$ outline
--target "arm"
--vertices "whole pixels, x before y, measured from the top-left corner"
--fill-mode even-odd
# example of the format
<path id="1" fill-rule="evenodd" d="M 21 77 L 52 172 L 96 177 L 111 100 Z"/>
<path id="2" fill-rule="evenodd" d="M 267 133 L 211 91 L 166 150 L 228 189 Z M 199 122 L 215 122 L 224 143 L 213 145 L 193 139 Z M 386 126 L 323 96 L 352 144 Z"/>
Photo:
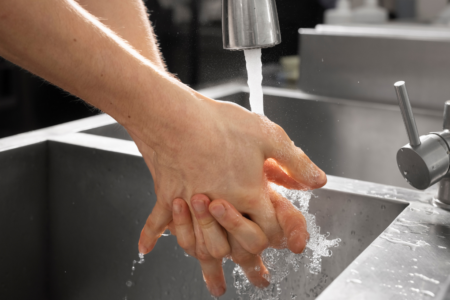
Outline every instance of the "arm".
<path id="1" fill-rule="evenodd" d="M 192 95 L 192 91 L 165 73 L 160 71 L 155 64 L 146 59 L 127 43 L 72 1 L 45 0 L 36 2 L 7 0 L 0 3 L 0 55 L 70 92 L 112 116 L 120 123 L 133 131 L 137 131 L 144 126 L 153 130 L 155 146 L 161 138 L 157 136 L 158 128 L 163 128 L 168 123 L 173 123 L 170 110 L 185 110 L 189 107 L 183 99 Z M 143 109 L 150 115 L 144 118 L 139 117 Z"/>
<path id="2" fill-rule="evenodd" d="M 95 16 L 106 26 L 119 36 L 123 38 L 146 58 L 151 61 L 162 70 L 166 70 L 162 56 L 158 48 L 157 39 L 154 33 L 146 12 L 146 8 L 142 0 L 130 0 L 126 1 L 120 0 L 76 0 L 82 7 Z"/>

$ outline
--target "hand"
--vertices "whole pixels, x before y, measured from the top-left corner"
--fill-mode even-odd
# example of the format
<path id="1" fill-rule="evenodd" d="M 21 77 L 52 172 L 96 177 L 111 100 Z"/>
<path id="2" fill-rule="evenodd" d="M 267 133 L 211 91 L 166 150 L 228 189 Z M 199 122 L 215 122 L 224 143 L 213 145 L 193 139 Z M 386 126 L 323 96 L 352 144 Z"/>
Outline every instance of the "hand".
<path id="1" fill-rule="evenodd" d="M 326 182 L 326 175 L 313 164 L 303 152 L 292 143 L 282 128 L 273 123 L 234 104 L 215 101 L 194 92 L 186 93 L 180 92 L 177 97 L 185 97 L 188 104 L 181 110 L 177 110 L 180 118 L 167 123 L 164 128 L 159 128 L 166 138 L 150 148 L 151 130 L 130 131 L 151 171 L 154 179 L 157 202 L 142 232 L 139 247 L 142 253 L 149 252 L 172 219 L 172 200 L 177 198 L 186 199 L 191 211 L 195 211 L 191 201 L 192 196 L 199 193 L 207 195 L 211 199 L 225 199 L 241 213 L 258 225 L 266 236 L 271 246 L 281 248 L 281 242 L 286 236 L 288 248 L 297 253 L 303 250 L 306 236 L 303 230 L 295 230 L 298 226 L 287 213 L 280 218 L 281 203 L 270 189 L 268 179 L 289 188 L 304 189 L 313 189 L 323 186 Z M 229 253 L 230 247 L 212 248 L 205 240 L 205 245 L 212 256 L 218 259 Z M 194 221 L 194 231 L 199 233 L 198 225 Z M 304 239 L 299 243 L 295 241 Z"/>
<path id="2" fill-rule="evenodd" d="M 198 259 L 201 266 L 206 284 L 212 295 L 218 297 L 225 293 L 226 285 L 222 268 L 222 259 L 216 258 L 210 254 L 210 248 L 214 254 L 229 249 L 233 261 L 240 266 L 251 283 L 258 287 L 265 287 L 269 284 L 268 277 L 269 273 L 259 255 L 269 244 L 266 236 L 256 224 L 244 217 L 230 204 L 224 200 L 214 200 L 210 205 L 210 200 L 204 195 L 193 195 L 191 202 L 196 208 L 194 220 L 199 226 L 201 230 L 194 230 L 190 213 L 186 202 L 181 199 L 175 199 L 173 203 L 173 222 L 169 223 L 169 228 L 173 235 L 177 236 L 178 243 L 188 254 Z M 302 252 L 310 235 L 306 232 L 306 223 L 302 214 L 288 200 L 273 192 L 271 199 L 277 212 L 277 217 L 281 222 L 287 233 L 286 236 L 295 237 L 288 240 L 296 245 L 290 245 L 290 249 L 297 249 L 297 253 Z M 276 248 L 286 248 L 286 237 L 281 240 L 276 241 Z M 223 232 L 225 227 L 227 233 Z"/>
<path id="3" fill-rule="evenodd" d="M 186 253 L 198 259 L 202 269 L 204 279 L 211 294 L 218 297 L 225 293 L 226 285 L 222 267 L 222 258 L 219 253 L 231 253 L 231 257 L 235 263 L 239 264 L 245 272 L 250 281 L 257 287 L 266 287 L 269 283 L 265 277 L 269 274 L 258 254 L 269 245 L 265 235 L 257 225 L 244 217 L 225 201 L 218 206 L 227 207 L 222 212 L 222 223 L 232 230 L 233 234 L 227 234 L 222 226 L 214 219 L 209 211 L 211 207 L 209 198 L 201 194 L 192 196 L 191 203 L 199 208 L 196 213 L 195 218 L 192 219 L 187 203 L 182 199 L 178 198 L 173 201 L 173 222 L 168 225 L 172 234 L 177 236 L 178 243 L 184 249 Z M 213 249 L 214 257 L 211 253 L 209 249 Z M 198 225 L 200 226 L 193 226 L 193 222 Z"/>

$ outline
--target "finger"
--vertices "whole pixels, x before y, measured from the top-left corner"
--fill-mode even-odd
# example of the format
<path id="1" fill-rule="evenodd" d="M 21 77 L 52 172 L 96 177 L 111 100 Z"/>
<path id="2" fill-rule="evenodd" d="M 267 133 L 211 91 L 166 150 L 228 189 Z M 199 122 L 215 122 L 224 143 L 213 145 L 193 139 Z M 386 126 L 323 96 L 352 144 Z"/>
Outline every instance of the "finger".
<path id="1" fill-rule="evenodd" d="M 305 218 L 299 210 L 295 208 L 291 202 L 280 195 L 275 191 L 271 189 L 270 192 L 270 197 L 273 204 L 275 208 L 278 220 L 282 228 L 287 239 L 287 243 L 288 249 L 297 254 L 303 252 L 309 239 L 309 234 L 307 231 L 307 226 Z"/>
<path id="2" fill-rule="evenodd" d="M 173 222 L 175 230 L 177 234 L 177 241 L 180 246 L 184 249 L 186 253 L 192 256 L 195 256 L 196 242 L 191 216 L 187 203 L 181 198 L 178 198 L 173 200 Z"/>
<path id="3" fill-rule="evenodd" d="M 268 180 L 278 185 L 284 186 L 285 188 L 299 190 L 307 190 L 308 186 L 296 181 L 285 172 L 278 164 L 274 159 L 269 158 L 265 161 L 264 166 L 264 171 Z"/>
<path id="4" fill-rule="evenodd" d="M 202 270 L 204 279 L 206 283 L 208 289 L 211 294 L 215 297 L 219 297 L 223 295 L 226 291 L 226 284 L 222 266 L 222 259 L 217 259 L 213 258 L 209 260 L 199 260 Z"/>
<path id="5" fill-rule="evenodd" d="M 154 207 L 145 224 L 140 236 L 139 245 L 139 252 L 145 254 L 149 253 L 154 247 L 157 241 L 161 235 L 165 230 L 167 226 L 172 219 L 172 213 L 171 208 L 161 203 L 161 201 L 157 201 Z"/>
<path id="6" fill-rule="evenodd" d="M 234 236 L 230 235 L 229 240 L 232 250 L 231 255 L 234 262 L 239 265 L 247 277 L 250 282 L 257 287 L 261 288 L 265 287 L 269 285 L 268 277 L 269 273 L 262 261 L 259 255 L 257 255 L 250 253 L 245 249 L 240 245 L 242 245 Z"/>
<path id="7" fill-rule="evenodd" d="M 191 205 L 193 209 L 195 217 L 202 231 L 204 240 L 207 248 L 209 252 L 214 258 L 221 259 L 230 253 L 230 247 L 227 238 L 227 234 L 214 218 L 209 211 L 208 208 L 210 204 L 210 199 L 206 195 L 200 194 L 196 194 L 191 199 Z"/>
<path id="8" fill-rule="evenodd" d="M 222 265 L 222 259 L 217 259 L 211 256 L 206 246 L 202 230 L 199 225 L 196 219 L 194 217 L 194 229 L 196 240 L 196 246 L 195 257 L 199 260 L 203 273 L 204 279 L 206 283 L 208 289 L 213 296 L 218 297 L 224 294 L 226 290 L 226 284 L 223 272 Z"/>
<path id="9" fill-rule="evenodd" d="M 269 140 L 269 144 L 266 150 L 266 157 L 275 159 L 288 175 L 298 182 L 307 186 L 308 188 L 313 189 L 319 188 L 326 184 L 327 179 L 325 173 L 316 166 L 300 148 L 296 147 L 282 128 L 269 120 L 265 117 L 262 117 L 262 127 L 267 139 Z"/>
<path id="10" fill-rule="evenodd" d="M 169 226 L 167 226 L 169 230 L 171 235 L 175 236 L 177 235 L 176 232 L 176 228 L 174 223 L 173 220 L 167 225 Z"/>
<path id="11" fill-rule="evenodd" d="M 254 254 L 258 254 L 268 247 L 269 244 L 266 236 L 258 225 L 246 218 L 234 208 L 234 206 L 224 200 L 215 200 L 209 205 L 209 210 L 214 217 L 227 232 L 232 235 L 245 250 Z"/>

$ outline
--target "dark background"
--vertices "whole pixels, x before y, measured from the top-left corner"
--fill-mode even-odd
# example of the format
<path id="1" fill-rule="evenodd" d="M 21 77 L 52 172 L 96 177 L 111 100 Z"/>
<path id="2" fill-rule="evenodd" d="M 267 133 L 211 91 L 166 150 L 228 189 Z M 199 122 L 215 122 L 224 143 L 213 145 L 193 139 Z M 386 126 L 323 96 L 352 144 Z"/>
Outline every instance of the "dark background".
<path id="1" fill-rule="evenodd" d="M 195 88 L 200 88 L 232 80 L 244 80 L 246 77 L 244 55 L 241 51 L 228 51 L 222 49 L 221 20 L 201 20 L 202 1 L 190 0 L 180 1 L 190 12 L 188 20 L 183 22 L 174 21 L 175 7 L 163 7 L 160 0 L 146 0 L 146 4 L 164 57 L 170 72 L 174 73 L 185 83 Z M 94 115 L 100 112 L 94 108 L 90 107 L 81 100 L 27 72 L 0 57 L 0 138 L 32 130 L 46 127 Z M 324 9 L 318 0 L 278 0 L 277 4 L 282 37 L 282 43 L 275 47 L 263 50 L 263 63 L 277 63 L 281 56 L 294 55 L 298 53 L 298 28 L 311 28 L 322 22 Z"/>

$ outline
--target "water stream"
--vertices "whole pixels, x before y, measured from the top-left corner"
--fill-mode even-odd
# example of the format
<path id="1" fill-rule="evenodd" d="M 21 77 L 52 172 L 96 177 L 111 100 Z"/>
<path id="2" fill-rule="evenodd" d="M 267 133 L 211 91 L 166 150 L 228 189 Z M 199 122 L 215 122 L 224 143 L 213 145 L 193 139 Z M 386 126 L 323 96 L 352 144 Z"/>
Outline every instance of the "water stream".
<path id="1" fill-rule="evenodd" d="M 251 111 L 264 116 L 263 96 L 262 85 L 262 70 L 261 53 L 261 49 L 252 49 L 250 50 L 244 50 L 245 57 L 246 61 L 246 66 L 248 77 L 248 84 L 250 91 L 250 103 Z"/>
<path id="2" fill-rule="evenodd" d="M 251 300 L 278 300 L 282 292 L 280 284 L 283 280 L 287 278 L 291 270 L 298 271 L 300 267 L 304 265 L 310 274 L 319 274 L 321 270 L 322 257 L 328 257 L 332 255 L 330 248 L 339 246 L 340 239 L 327 240 L 329 234 L 321 234 L 314 215 L 309 213 L 309 204 L 312 194 L 310 191 L 301 191 L 289 190 L 271 183 L 272 188 L 292 203 L 297 209 L 301 211 L 305 218 L 307 223 L 307 230 L 310 235 L 310 238 L 303 253 L 299 254 L 295 254 L 287 249 L 283 249 L 279 250 L 271 248 L 265 249 L 261 255 L 263 261 L 270 273 L 269 279 L 270 285 L 263 289 L 255 287 L 249 282 L 240 266 L 236 265 L 233 272 L 234 284 L 237 294 L 242 296 L 246 296 Z M 264 115 L 263 105 L 262 76 L 261 49 L 244 50 L 248 75 L 248 82 L 250 90 L 250 104 L 252 112 Z M 293 294 L 291 299 L 295 299 L 298 296 Z"/>

